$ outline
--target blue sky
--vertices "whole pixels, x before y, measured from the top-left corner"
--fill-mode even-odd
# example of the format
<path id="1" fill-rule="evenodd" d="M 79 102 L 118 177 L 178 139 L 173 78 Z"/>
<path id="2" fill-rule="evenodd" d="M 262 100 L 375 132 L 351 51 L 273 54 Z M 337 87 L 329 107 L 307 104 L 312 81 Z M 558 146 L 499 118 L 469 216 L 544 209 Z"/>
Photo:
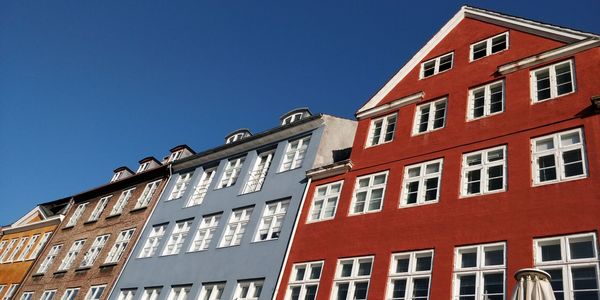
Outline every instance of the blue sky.
<path id="1" fill-rule="evenodd" d="M 312 110 L 349 118 L 380 87 L 459 9 L 463 2 L 404 1 L 327 1 L 0 1 L 0 164 L 0 225 L 13 222 L 38 203 L 58 199 L 107 183 L 116 167 L 126 165 L 135 170 L 138 160 L 149 155 L 161 158 L 176 144 L 189 144 L 196 152 L 220 145 L 227 133 L 244 126 L 257 133 L 278 125 L 278 117 L 293 108 L 307 106 Z M 473 1 L 474 6 L 600 34 L 599 0 L 584 1 Z"/>

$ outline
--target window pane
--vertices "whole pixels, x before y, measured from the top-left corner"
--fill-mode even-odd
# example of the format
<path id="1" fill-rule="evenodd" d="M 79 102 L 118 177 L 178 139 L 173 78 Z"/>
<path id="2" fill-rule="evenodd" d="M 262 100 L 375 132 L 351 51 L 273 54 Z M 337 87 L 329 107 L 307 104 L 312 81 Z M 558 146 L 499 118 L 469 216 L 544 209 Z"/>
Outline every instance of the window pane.
<path id="1" fill-rule="evenodd" d="M 487 44 L 486 42 L 482 42 L 473 46 L 473 60 L 475 60 L 486 56 L 487 54 L 486 50 L 487 48 Z"/>
<path id="2" fill-rule="evenodd" d="M 484 293 L 487 294 L 502 294 L 503 292 L 503 275 L 504 274 L 501 273 L 497 274 L 484 274 Z"/>
<path id="3" fill-rule="evenodd" d="M 492 42 L 491 52 L 494 53 L 501 51 L 505 49 L 506 49 L 506 35 L 504 35 L 497 37 L 493 38 L 491 42 Z"/>
<path id="4" fill-rule="evenodd" d="M 488 189 L 489 191 L 498 190 L 503 188 L 503 170 L 504 170 L 503 166 L 493 166 L 488 169 L 488 179 L 489 177 L 488 185 Z"/>
<path id="5" fill-rule="evenodd" d="M 393 282 L 393 286 L 392 297 L 395 299 L 404 299 L 406 291 L 406 279 L 400 279 L 398 280 L 394 280 Z"/>
<path id="6" fill-rule="evenodd" d="M 575 290 L 598 289 L 597 280 L 597 276 L 596 272 L 595 267 L 584 267 L 580 268 L 572 268 L 573 285 L 574 289 Z"/>
<path id="7" fill-rule="evenodd" d="M 459 277 L 459 293 L 461 296 L 466 295 L 474 295 L 476 290 L 475 283 L 475 275 L 465 275 Z M 463 298 L 466 299 L 470 299 L 468 298 Z"/>
<path id="8" fill-rule="evenodd" d="M 357 299 L 355 300 L 363 299 L 367 299 L 368 282 L 358 282 L 360 283 L 356 283 L 355 287 L 354 296 L 352 299 Z"/>
<path id="9" fill-rule="evenodd" d="M 348 291 L 349 285 L 348 283 L 343 283 L 338 285 L 337 296 L 337 300 L 346 300 L 347 298 Z"/>
<path id="10" fill-rule="evenodd" d="M 399 273 L 408 272 L 409 264 L 409 258 L 403 258 L 397 260 L 396 273 Z"/>
<path id="11" fill-rule="evenodd" d="M 434 177 L 436 178 L 431 178 L 426 180 L 425 182 L 426 188 L 425 201 L 428 201 L 437 199 L 437 197 L 438 177 Z"/>
<path id="12" fill-rule="evenodd" d="M 548 272 L 550 274 L 551 278 L 550 282 L 555 296 L 556 300 L 562 300 L 564 299 L 562 271 L 562 269 L 550 269 L 552 270 L 545 269 L 544 271 Z"/>
<path id="13" fill-rule="evenodd" d="M 319 265 L 312 267 L 310 275 L 310 279 L 319 279 L 320 277 L 321 270 L 321 266 Z"/>
<path id="14" fill-rule="evenodd" d="M 560 242 L 559 244 L 557 240 L 557 244 L 547 245 L 542 245 L 541 247 L 541 251 L 542 261 L 550 261 L 561 260 L 561 251 Z"/>
<path id="15" fill-rule="evenodd" d="M 594 256 L 594 245 L 593 240 L 581 240 L 577 241 L 572 241 L 569 243 L 570 249 L 570 255 L 572 259 L 593 258 Z"/>
<path id="16" fill-rule="evenodd" d="M 413 280 L 413 299 L 427 299 L 428 294 L 429 282 L 429 278 L 418 278 Z"/>
<path id="17" fill-rule="evenodd" d="M 572 86 L 572 82 L 570 64 L 566 63 L 567 64 L 563 64 L 556 67 L 557 95 L 560 95 L 571 92 L 573 90 Z"/>
<path id="18" fill-rule="evenodd" d="M 485 92 L 484 88 L 474 92 L 473 95 L 474 99 L 473 108 L 473 117 L 475 118 L 480 117 L 484 115 L 484 100 Z"/>
<path id="19" fill-rule="evenodd" d="M 426 256 L 422 257 L 417 257 L 416 262 L 416 271 L 427 271 L 431 270 L 432 258 L 431 256 Z"/>
<path id="20" fill-rule="evenodd" d="M 554 155 L 550 155 L 546 156 L 538 157 L 539 175 L 540 181 L 542 182 L 544 181 L 555 180 L 557 177 L 555 165 L 555 159 Z"/>
<path id="21" fill-rule="evenodd" d="M 347 262 L 349 263 L 345 263 L 342 265 L 341 276 L 342 277 L 347 277 L 351 276 L 352 268 L 352 262 Z"/>
<path id="22" fill-rule="evenodd" d="M 567 151 L 563 153 L 563 160 L 565 164 L 564 167 L 565 173 L 565 177 L 577 176 L 583 174 L 583 166 L 581 149 L 577 149 L 575 150 Z"/>
<path id="23" fill-rule="evenodd" d="M 485 251 L 485 265 L 488 266 L 499 265 L 503 265 L 504 261 L 504 252 L 501 248 L 497 250 L 489 250 Z"/>
<path id="24" fill-rule="evenodd" d="M 535 73 L 537 81 L 537 99 L 540 100 L 546 99 L 551 97 L 550 85 L 549 70 L 547 69 L 545 70 L 539 71 Z"/>
<path id="25" fill-rule="evenodd" d="M 296 269 L 296 273 L 295 280 L 298 281 L 304 280 L 303 279 L 305 274 L 306 268 L 304 267 L 300 267 Z"/>
<path id="26" fill-rule="evenodd" d="M 439 68 L 439 72 L 441 72 L 450 69 L 452 66 L 452 61 L 453 55 L 447 55 L 447 56 L 440 58 Z"/>
<path id="27" fill-rule="evenodd" d="M 358 276 L 363 276 L 370 275 L 371 269 L 371 261 L 366 261 L 368 262 L 361 262 L 359 263 Z"/>
<path id="28" fill-rule="evenodd" d="M 579 132 L 571 132 L 573 133 L 565 134 L 560 136 L 561 142 L 561 146 L 565 147 L 566 146 L 577 144 L 581 143 Z"/>
<path id="29" fill-rule="evenodd" d="M 317 285 L 310 285 L 306 287 L 306 294 L 304 300 L 312 300 L 316 299 Z"/>
<path id="30" fill-rule="evenodd" d="M 418 191 L 419 183 L 418 181 L 414 181 L 416 182 L 412 182 L 408 183 L 407 192 L 407 204 L 413 204 L 417 202 Z"/>
<path id="31" fill-rule="evenodd" d="M 476 267 L 477 263 L 477 253 L 475 252 L 471 252 L 473 253 L 462 253 L 461 256 L 461 267 L 463 268 Z"/>
<path id="32" fill-rule="evenodd" d="M 552 138 L 549 139 L 541 140 L 540 140 L 536 142 L 536 151 L 541 151 L 550 150 L 555 148 L 554 143 Z"/>

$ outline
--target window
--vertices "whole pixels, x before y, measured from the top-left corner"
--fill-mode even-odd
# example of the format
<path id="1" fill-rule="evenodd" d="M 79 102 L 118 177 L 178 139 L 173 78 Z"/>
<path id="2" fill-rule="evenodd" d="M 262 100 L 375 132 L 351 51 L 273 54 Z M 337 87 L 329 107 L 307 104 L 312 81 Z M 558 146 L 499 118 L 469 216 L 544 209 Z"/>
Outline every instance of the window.
<path id="1" fill-rule="evenodd" d="M 367 146 L 373 146 L 389 142 L 393 140 L 396 126 L 397 118 L 397 114 L 393 114 L 372 120 L 367 140 Z"/>
<path id="2" fill-rule="evenodd" d="M 439 201 L 440 187 L 443 159 L 430 161 L 407 166 L 404 169 L 404 174 L 402 194 L 400 205 L 401 207 L 434 203 Z"/>
<path id="3" fill-rule="evenodd" d="M 242 139 L 246 136 L 246 134 L 245 132 L 241 132 L 233 135 L 227 138 L 225 143 L 227 144 L 232 143 L 238 141 Z"/>
<path id="4" fill-rule="evenodd" d="M 33 294 L 35 293 L 31 292 L 24 292 L 21 297 L 21 300 L 32 300 Z"/>
<path id="5" fill-rule="evenodd" d="M 110 182 L 113 182 L 119 180 L 123 172 L 124 171 L 117 171 L 119 172 L 114 173 L 113 177 L 112 177 Z"/>
<path id="6" fill-rule="evenodd" d="M 70 218 L 65 227 L 70 227 L 75 226 L 78 220 L 84 212 L 87 205 L 88 205 L 87 201 L 86 203 L 79 204 L 78 206 L 71 217 Z"/>
<path id="7" fill-rule="evenodd" d="M 295 140 L 288 143 L 287 147 L 280 170 L 280 172 L 286 171 L 298 168 L 300 168 L 303 160 L 305 156 L 310 139 L 310 137 L 305 137 L 300 139 Z"/>
<path id="8" fill-rule="evenodd" d="M 262 187 L 270 165 L 273 157 L 274 151 L 270 151 L 259 154 L 257 158 L 254 166 L 251 172 L 248 180 L 244 188 L 243 193 L 249 193 L 259 191 Z"/>
<path id="9" fill-rule="evenodd" d="M 204 216 L 202 219 L 189 251 L 196 251 L 207 250 L 213 237 L 215 231 L 218 226 L 219 222 L 221 218 L 222 214 L 214 214 L 216 215 Z"/>
<path id="10" fill-rule="evenodd" d="M 264 280 L 250 280 L 246 281 L 238 281 L 237 287 L 234 296 L 233 300 L 258 300 L 261 294 L 262 288 L 263 288 Z"/>
<path id="11" fill-rule="evenodd" d="M 431 277 L 433 257 L 433 250 L 428 250 L 424 251 L 408 252 L 403 253 L 393 254 L 392 258 L 387 291 L 387 299 L 418 300 L 428 300 Z"/>
<path id="12" fill-rule="evenodd" d="M 158 180 L 147 184 L 143 191 L 141 196 L 138 199 L 134 208 L 134 209 L 146 207 L 148 206 L 153 196 L 156 191 L 161 180 Z"/>
<path id="13" fill-rule="evenodd" d="M 83 259 L 80 265 L 80 267 L 88 267 L 92 266 L 98 256 L 106 243 L 110 235 L 111 234 L 105 234 L 107 235 L 103 235 L 96 237 L 96 238 L 91 246 L 85 254 Z"/>
<path id="14" fill-rule="evenodd" d="M 17 260 L 20 261 L 24 261 L 28 253 L 32 250 L 31 249 L 37 240 L 39 236 L 39 234 L 36 234 L 31 237 L 25 248 L 21 253 Z"/>
<path id="15" fill-rule="evenodd" d="M 114 205 L 110 213 L 110 216 L 121 214 L 124 208 L 125 207 L 132 196 L 135 189 L 136 188 L 132 188 L 122 192 L 117 201 Z"/>
<path id="16" fill-rule="evenodd" d="M 199 298 L 199 300 L 221 300 L 225 285 L 225 281 L 221 283 L 203 283 L 202 285 L 202 289 Z"/>
<path id="17" fill-rule="evenodd" d="M 185 192 L 193 174 L 193 172 L 188 172 L 190 173 L 180 174 L 172 191 L 168 199 L 169 200 L 171 200 L 179 198 L 183 196 Z"/>
<path id="18" fill-rule="evenodd" d="M 117 263 L 124 252 L 134 233 L 135 229 L 129 229 L 120 232 L 112 248 L 108 254 L 104 263 Z"/>
<path id="19" fill-rule="evenodd" d="M 242 157 L 235 159 L 229 160 L 224 171 L 220 182 L 218 188 L 230 187 L 235 184 L 239 175 L 241 169 L 246 158 Z"/>
<path id="20" fill-rule="evenodd" d="M 67 270 L 71 265 L 80 251 L 83 246 L 84 242 L 85 244 L 85 239 L 81 239 L 74 242 L 66 255 L 63 259 L 58 269 L 60 271 Z"/>
<path id="21" fill-rule="evenodd" d="M 151 288 L 145 288 L 141 299 L 144 300 L 157 300 L 159 297 L 160 293 L 162 289 L 161 287 L 153 287 Z"/>
<path id="22" fill-rule="evenodd" d="M 317 289 L 318 291 L 319 282 L 323 265 L 322 261 L 317 262 L 311 262 L 296 264 L 293 267 L 289 283 L 286 299 L 293 300 L 312 300 L 316 299 Z"/>
<path id="23" fill-rule="evenodd" d="M 75 300 L 79 291 L 79 288 L 70 288 L 68 289 L 67 289 L 61 298 L 61 300 Z"/>
<path id="24" fill-rule="evenodd" d="M 572 300 L 581 299 L 600 299 L 599 266 L 597 239 L 595 233 L 587 233 L 539 239 L 534 241 L 535 252 L 534 254 L 535 266 L 547 272 L 551 275 L 551 283 L 556 299 Z"/>
<path id="25" fill-rule="evenodd" d="M 38 274 L 42 274 L 46 272 L 50 267 L 56 258 L 62 247 L 62 243 L 61 245 L 54 245 L 48 253 L 47 255 L 40 265 L 40 266 L 37 272 Z"/>
<path id="26" fill-rule="evenodd" d="M 488 193 L 506 191 L 506 146 L 501 146 L 480 151 L 468 153 L 463 155 L 462 176 L 462 184 L 461 195 L 466 196 L 479 195 Z"/>
<path id="27" fill-rule="evenodd" d="M 147 239 L 141 252 L 140 253 L 139 258 L 150 257 L 156 253 L 162 239 L 165 233 L 166 228 L 168 224 L 161 224 L 157 225 L 154 225 Z"/>
<path id="28" fill-rule="evenodd" d="M 504 81 L 501 80 L 472 89 L 469 92 L 467 120 L 473 120 L 501 113 L 504 111 Z"/>
<path id="29" fill-rule="evenodd" d="M 334 286 L 331 300 L 332 299 L 343 300 L 363 300 L 367 299 L 368 288 L 372 267 L 373 257 L 359 257 L 355 258 L 343 259 L 338 260 L 334 281 Z"/>
<path id="30" fill-rule="evenodd" d="M 573 61 L 569 59 L 569 61 L 557 63 L 549 66 L 531 71 L 532 98 L 533 102 L 539 102 L 561 96 L 573 92 L 575 89 L 575 81 L 573 71 Z"/>
<path id="31" fill-rule="evenodd" d="M 37 257 L 49 239 L 52 233 L 53 232 L 46 232 L 42 237 L 42 238 L 35 248 L 33 252 L 31 254 L 28 259 L 33 259 L 37 258 Z"/>
<path id="32" fill-rule="evenodd" d="M 339 181 L 334 183 L 318 186 L 313 197 L 312 205 L 309 216 L 309 222 L 321 221 L 326 220 L 333 219 L 335 215 L 338 201 L 342 187 L 343 181 Z"/>
<path id="33" fill-rule="evenodd" d="M 533 180 L 534 184 L 540 184 L 560 182 L 572 179 L 583 178 L 587 176 L 587 172 L 584 145 L 583 132 L 580 128 L 572 130 L 565 131 L 533 139 L 532 146 Z"/>
<path id="34" fill-rule="evenodd" d="M 11 284 L 9 288 L 2 299 L 5 300 L 11 300 L 16 292 L 19 286 L 19 284 Z"/>
<path id="35" fill-rule="evenodd" d="M 229 218 L 229 220 L 222 239 L 220 243 L 220 247 L 224 247 L 233 246 L 239 245 L 243 236 L 253 210 L 253 207 L 249 207 L 247 208 L 237 209 L 232 212 Z"/>
<path id="36" fill-rule="evenodd" d="M 5 285 L 0 285 L 0 295 L 2 295 L 2 293 L 5 287 Z"/>
<path id="37" fill-rule="evenodd" d="M 28 239 L 28 237 L 22 237 L 19 241 L 17 245 L 11 254 L 7 259 L 5 262 L 12 262 L 23 246 Z"/>
<path id="38" fill-rule="evenodd" d="M 497 35 L 471 45 L 471 54 L 470 56 L 472 61 L 494 54 L 502 51 L 508 49 L 508 32 L 507 32 Z"/>
<path id="39" fill-rule="evenodd" d="M 425 62 L 421 64 L 421 70 L 420 77 L 421 79 L 429 77 L 437 74 L 451 69 L 453 65 L 453 53 L 450 53 L 434 58 Z"/>
<path id="40" fill-rule="evenodd" d="M 45 290 L 42 295 L 40 299 L 41 300 L 53 300 L 53 299 L 56 294 L 56 290 Z"/>
<path id="41" fill-rule="evenodd" d="M 143 162 L 145 163 L 140 164 L 136 173 L 140 173 L 146 171 L 150 165 L 150 162 Z"/>
<path id="42" fill-rule="evenodd" d="M 193 220 L 187 220 L 185 221 L 180 221 L 176 222 L 175 227 L 162 254 L 163 255 L 171 255 L 178 254 L 187 236 L 191 226 Z"/>
<path id="43" fill-rule="evenodd" d="M 3 263 L 7 261 L 6 259 L 12 248 L 15 243 L 16 243 L 17 239 L 18 238 L 15 238 L 11 240 L 0 257 L 0 263 Z"/>
<path id="44" fill-rule="evenodd" d="M 506 267 L 505 258 L 505 243 L 498 243 L 494 244 L 487 244 L 455 248 L 454 277 L 454 298 L 459 300 L 466 299 L 484 300 L 485 299 L 505 299 L 505 271 Z"/>
<path id="45" fill-rule="evenodd" d="M 382 206 L 386 185 L 388 171 L 378 173 L 359 177 L 356 180 L 350 215 L 379 211 Z"/>
<path id="46" fill-rule="evenodd" d="M 135 288 L 130 288 L 132 289 L 121 289 L 118 297 L 117 300 L 132 300 L 135 298 L 136 290 Z"/>
<path id="47" fill-rule="evenodd" d="M 7 241 L 5 240 L 4 240 L 0 242 L 0 252 L 3 250 L 5 245 L 6 245 Z"/>
<path id="48" fill-rule="evenodd" d="M 280 235 L 282 223 L 288 208 L 290 202 L 288 199 L 283 201 L 272 202 L 266 204 L 255 239 L 255 241 L 262 241 L 278 239 L 279 235 Z"/>
<path id="49" fill-rule="evenodd" d="M 102 294 L 106 287 L 106 285 L 99 285 L 97 286 L 91 286 L 84 300 L 100 300 Z"/>
<path id="50" fill-rule="evenodd" d="M 183 152 L 183 150 L 179 150 L 179 151 L 172 152 L 169 157 L 168 162 L 173 162 L 179 159 L 181 156 Z"/>
<path id="51" fill-rule="evenodd" d="M 112 197 L 112 195 L 101 198 L 91 214 L 88 220 L 88 222 L 98 220 L 100 216 L 106 207 L 108 202 Z"/>
<path id="52" fill-rule="evenodd" d="M 296 113 L 289 116 L 283 119 L 282 124 L 283 125 L 287 125 L 297 121 L 301 120 L 303 116 L 303 114 L 301 111 L 300 113 Z"/>
<path id="53" fill-rule="evenodd" d="M 172 286 L 167 300 L 187 300 L 189 294 L 192 286 L 190 285 L 185 285 L 183 286 Z"/>
<path id="54" fill-rule="evenodd" d="M 187 204 L 187 207 L 201 204 L 206 194 L 209 187 L 212 182 L 216 172 L 215 168 L 205 170 L 204 171 L 199 181 L 194 190 L 194 191 Z"/>
<path id="55" fill-rule="evenodd" d="M 413 135 L 432 131 L 443 128 L 445 125 L 447 99 L 444 99 L 433 101 L 417 106 L 414 121 L 413 131 Z"/>

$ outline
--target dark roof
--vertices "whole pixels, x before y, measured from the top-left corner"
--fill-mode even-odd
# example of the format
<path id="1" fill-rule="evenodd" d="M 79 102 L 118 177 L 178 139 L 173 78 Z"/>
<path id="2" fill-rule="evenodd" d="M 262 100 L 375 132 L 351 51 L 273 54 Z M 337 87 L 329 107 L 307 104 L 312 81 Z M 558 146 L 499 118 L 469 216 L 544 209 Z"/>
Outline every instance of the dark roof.
<path id="1" fill-rule="evenodd" d="M 179 150 L 184 149 L 188 149 L 191 153 L 195 154 L 196 152 L 191 148 L 188 145 L 184 144 L 180 144 L 182 145 L 178 145 L 169 150 L 172 153 Z"/>
<path id="2" fill-rule="evenodd" d="M 151 161 L 155 161 L 156 162 L 160 165 L 161 163 L 156 158 L 152 156 L 147 156 L 149 157 L 146 157 L 140 160 L 139 163 L 141 164 L 145 162 Z"/>

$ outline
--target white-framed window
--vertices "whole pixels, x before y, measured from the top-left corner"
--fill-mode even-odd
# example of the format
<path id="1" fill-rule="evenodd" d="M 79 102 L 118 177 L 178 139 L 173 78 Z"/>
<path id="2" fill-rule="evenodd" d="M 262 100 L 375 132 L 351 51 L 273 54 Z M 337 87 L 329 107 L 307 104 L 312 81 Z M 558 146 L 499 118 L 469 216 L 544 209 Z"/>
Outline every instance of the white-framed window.
<path id="1" fill-rule="evenodd" d="M 229 218 L 228 223 L 223 236 L 220 243 L 219 247 L 235 246 L 240 244 L 244 234 L 253 210 L 253 207 L 247 207 L 233 210 Z"/>
<path id="2" fill-rule="evenodd" d="M 79 292 L 79 288 L 67 288 L 65 292 L 61 298 L 61 300 L 75 300 Z"/>
<path id="3" fill-rule="evenodd" d="M 391 260 L 386 299 L 395 300 L 429 300 L 429 294 L 434 250 L 426 250 L 424 251 L 418 251 L 398 253 L 392 255 Z"/>
<path id="4" fill-rule="evenodd" d="M 156 300 L 159 298 L 162 288 L 160 287 L 146 287 L 148 288 L 144 288 L 144 290 L 141 300 Z"/>
<path id="5" fill-rule="evenodd" d="M 249 193 L 259 191 L 262 187 L 269 168 L 271 164 L 274 153 L 274 151 L 268 151 L 259 154 L 256 159 L 254 166 L 250 174 L 242 193 Z"/>
<path id="6" fill-rule="evenodd" d="M 552 183 L 587 177 L 587 169 L 585 148 L 583 131 L 580 127 L 576 129 L 564 131 L 532 139 L 532 157 L 533 181 L 534 185 Z"/>
<path id="7" fill-rule="evenodd" d="M 224 291 L 225 286 L 225 282 L 217 282 L 213 283 L 203 283 L 199 298 L 197 299 L 202 300 L 221 300 L 222 295 Z"/>
<path id="8" fill-rule="evenodd" d="M 483 300 L 492 299 L 497 299 L 501 300 L 505 299 L 506 291 L 505 283 L 506 259 L 505 250 L 506 246 L 504 242 L 498 243 L 475 245 L 455 248 L 454 275 L 454 299 L 458 300 L 467 299 Z"/>
<path id="9" fill-rule="evenodd" d="M 112 216 L 116 215 L 121 214 L 128 202 L 132 196 L 135 189 L 136 188 L 131 188 L 122 192 L 115 204 L 113 206 L 111 211 L 109 215 Z"/>
<path id="10" fill-rule="evenodd" d="M 368 136 L 367 141 L 367 146 L 373 146 L 381 144 L 390 142 L 393 140 L 395 132 L 397 120 L 397 114 L 395 113 L 386 116 L 374 119 L 371 122 Z"/>
<path id="11" fill-rule="evenodd" d="M 386 186 L 388 171 L 386 171 L 377 173 L 359 177 L 356 180 L 350 214 L 351 215 L 374 212 L 381 210 L 384 198 Z"/>
<path id="12" fill-rule="evenodd" d="M 135 231 L 135 227 L 131 229 L 124 230 L 119 233 L 113 246 L 109 252 L 106 258 L 104 263 L 116 263 L 119 261 L 131 239 Z"/>
<path id="13" fill-rule="evenodd" d="M 19 284 L 11 284 L 7 291 L 2 299 L 5 300 L 11 300 L 16 292 L 19 286 Z"/>
<path id="14" fill-rule="evenodd" d="M 509 45 L 509 32 L 502 33 L 470 45 L 470 61 L 474 61 L 479 59 L 508 49 Z"/>
<path id="15" fill-rule="evenodd" d="M 29 253 L 31 250 L 31 249 L 39 237 L 41 235 L 37 234 L 32 236 L 24 249 L 19 256 L 17 260 L 19 261 L 23 261 Z"/>
<path id="16" fill-rule="evenodd" d="M 283 125 L 287 125 L 297 121 L 301 120 L 303 116 L 303 114 L 301 111 L 300 113 L 296 113 L 289 116 L 283 119 L 282 124 Z"/>
<path id="17" fill-rule="evenodd" d="M 85 300 L 100 300 L 101 297 L 106 287 L 106 285 L 97 285 L 95 286 L 91 286 L 86 295 L 84 299 Z"/>
<path id="18" fill-rule="evenodd" d="M 234 295 L 234 300 L 258 300 L 261 294 L 264 283 L 264 279 L 259 280 L 248 280 L 238 281 L 238 283 Z"/>
<path id="19" fill-rule="evenodd" d="M 420 77 L 421 79 L 429 77 L 445 71 L 450 70 L 453 66 L 453 52 L 445 54 L 429 60 L 421 64 L 421 68 Z"/>
<path id="20" fill-rule="evenodd" d="M 295 264 L 292 269 L 292 273 L 290 278 L 285 300 L 312 300 L 316 299 L 319 284 L 323 265 L 323 261 L 313 261 L 315 262 L 310 262 Z"/>
<path id="21" fill-rule="evenodd" d="M 49 239 L 52 234 L 52 232 L 46 232 L 42 237 L 42 238 L 38 244 L 36 246 L 31 254 L 28 258 L 29 259 L 33 259 L 37 258 L 37 257 Z"/>
<path id="22" fill-rule="evenodd" d="M 151 231 L 144 245 L 144 246 L 139 255 L 138 258 L 150 257 L 154 255 L 157 251 L 162 239 L 164 235 L 168 224 L 159 224 L 153 226 Z"/>
<path id="23" fill-rule="evenodd" d="M 66 255 L 63 259 L 58 269 L 60 271 L 67 270 L 71 265 L 81 250 L 85 242 L 85 239 L 81 239 L 74 242 Z"/>
<path id="24" fill-rule="evenodd" d="M 466 196 L 481 195 L 496 192 L 501 192 L 506 190 L 506 146 L 500 146 L 479 151 L 463 154 L 462 165 L 462 182 L 461 195 Z"/>
<path id="25" fill-rule="evenodd" d="M 110 235 L 111 234 L 107 234 L 96 237 L 96 238 L 91 246 L 85 254 L 80 265 L 80 267 L 88 267 L 92 266 L 98 256 L 105 245 Z"/>
<path id="26" fill-rule="evenodd" d="M 575 91 L 575 81 L 573 60 L 568 60 L 531 71 L 530 75 L 531 79 L 531 94 L 533 103 L 539 102 L 555 98 Z"/>
<path id="27" fill-rule="evenodd" d="M 314 222 L 328 220 L 334 218 L 336 212 L 337 206 L 343 184 L 343 181 L 339 181 L 333 183 L 317 186 L 315 189 L 315 195 L 314 193 L 312 204 L 308 218 L 308 222 Z"/>
<path id="28" fill-rule="evenodd" d="M 551 283 L 556 299 L 570 300 L 583 299 L 600 299 L 600 290 L 598 244 L 597 238 L 595 233 L 585 233 L 583 234 L 577 234 L 538 239 L 534 240 L 534 258 L 535 266 L 547 272 L 551 275 Z"/>
<path id="29" fill-rule="evenodd" d="M 136 297 L 135 296 L 137 289 L 135 288 L 129 288 L 127 289 L 121 289 L 118 296 L 117 300 L 132 300 Z"/>
<path id="30" fill-rule="evenodd" d="M 439 159 L 421 163 L 405 166 L 404 170 L 404 174 L 402 194 L 400 205 L 402 207 L 434 203 L 439 201 L 441 178 L 442 173 L 443 159 Z"/>
<path id="31" fill-rule="evenodd" d="M 21 297 L 20 299 L 23 300 L 32 300 L 32 299 L 34 292 L 24 292 Z"/>
<path id="32" fill-rule="evenodd" d="M 150 162 L 145 162 L 141 164 L 140 164 L 137 171 L 136 172 L 136 173 L 140 173 L 146 171 L 150 165 Z"/>
<path id="33" fill-rule="evenodd" d="M 257 232 L 255 237 L 255 241 L 260 241 L 273 240 L 278 239 L 279 235 L 280 235 L 282 223 L 287 211 L 290 201 L 291 200 L 283 200 L 281 201 L 267 203 L 264 209 L 262 218 L 261 218 Z"/>
<path id="34" fill-rule="evenodd" d="M 372 270 L 373 257 L 360 257 L 340 259 L 338 261 L 334 281 L 334 285 L 331 300 L 366 300 L 367 298 L 369 283 Z"/>
<path id="35" fill-rule="evenodd" d="M 25 243 L 28 239 L 28 237 L 22 237 L 19 241 L 9 257 L 7 258 L 5 262 L 10 262 L 14 261 L 15 258 Z"/>
<path id="36" fill-rule="evenodd" d="M 169 157 L 168 162 L 173 162 L 179 159 L 181 156 L 183 152 L 183 150 L 177 150 L 179 151 L 172 152 Z"/>
<path id="37" fill-rule="evenodd" d="M 305 137 L 291 141 L 289 141 L 283 159 L 280 169 L 280 172 L 282 172 L 298 168 L 300 168 L 303 160 L 305 156 L 310 140 L 310 136 Z"/>
<path id="38" fill-rule="evenodd" d="M 467 118 L 469 121 L 478 119 L 504 112 L 505 101 L 504 92 L 504 80 L 494 82 L 469 90 L 469 95 L 467 113 Z"/>
<path id="39" fill-rule="evenodd" d="M 0 295 L 2 295 L 2 293 L 5 287 L 5 285 L 0 285 Z"/>
<path id="40" fill-rule="evenodd" d="M 71 216 L 65 227 L 70 227 L 75 226 L 78 220 L 83 214 L 88 204 L 88 202 L 83 203 L 79 204 L 74 212 Z"/>
<path id="41" fill-rule="evenodd" d="M 184 220 L 182 221 L 177 221 L 173 230 L 170 236 L 166 246 L 162 254 L 163 255 L 173 255 L 179 253 L 188 234 L 193 220 Z"/>
<path id="42" fill-rule="evenodd" d="M 221 213 L 207 216 L 203 216 L 198 229 L 189 250 L 191 252 L 205 250 L 209 247 L 222 215 Z"/>
<path id="43" fill-rule="evenodd" d="M 240 140 L 247 136 L 247 133 L 245 132 L 241 132 L 236 134 L 235 134 L 227 138 L 225 144 L 229 144 Z"/>
<path id="44" fill-rule="evenodd" d="M 194 191 L 187 204 L 186 207 L 188 207 L 202 204 L 204 198 L 207 192 L 209 187 L 212 182 L 216 172 L 216 168 L 205 169 L 200 179 L 194 189 Z"/>
<path id="45" fill-rule="evenodd" d="M 413 130 L 412 134 L 415 135 L 436 130 L 441 129 L 445 127 L 446 114 L 447 102 L 447 98 L 437 100 L 419 105 L 416 108 L 414 121 Z"/>
<path id="46" fill-rule="evenodd" d="M 0 242 L 0 253 L 1 253 L 5 246 L 7 242 L 8 241 L 4 240 Z"/>
<path id="47" fill-rule="evenodd" d="M 5 251 L 0 256 L 0 263 L 3 263 L 7 261 L 7 257 L 10 252 L 10 251 L 18 239 L 16 237 L 9 242 L 7 247 L 3 250 Z"/>
<path id="48" fill-rule="evenodd" d="M 191 180 L 193 173 L 194 172 L 188 172 L 190 173 L 180 174 L 179 176 L 174 187 L 173 188 L 168 200 L 171 200 L 179 198 L 183 196 Z"/>
<path id="49" fill-rule="evenodd" d="M 106 207 L 108 202 L 112 197 L 112 195 L 110 195 L 100 199 L 96 206 L 92 212 L 88 220 L 88 222 L 98 220 L 100 216 Z"/>
<path id="50" fill-rule="evenodd" d="M 157 190 L 161 180 L 157 180 L 152 182 L 151 182 L 146 185 L 141 195 L 137 200 L 136 204 L 134 207 L 134 209 L 140 208 L 148 206 L 153 196 Z"/>
<path id="51" fill-rule="evenodd" d="M 113 177 L 112 177 L 110 182 L 113 182 L 119 180 L 121 176 L 123 173 L 123 171 L 119 171 L 115 173 L 114 173 Z"/>
<path id="52" fill-rule="evenodd" d="M 223 188 L 233 186 L 236 182 L 240 174 L 241 169 L 245 161 L 245 157 L 241 157 L 236 159 L 232 159 L 228 161 L 224 171 L 221 179 L 217 188 Z"/>
<path id="53" fill-rule="evenodd" d="M 192 287 L 192 285 L 178 285 L 176 286 L 172 286 L 169 294 L 167 300 L 187 300 Z"/>
<path id="54" fill-rule="evenodd" d="M 62 243 L 58 245 L 54 245 L 50 250 L 40 265 L 39 269 L 37 271 L 38 274 L 42 274 L 46 272 L 50 267 L 53 263 L 56 258 L 62 247 Z"/>
<path id="55" fill-rule="evenodd" d="M 42 295 L 40 299 L 41 300 L 53 300 L 55 296 L 57 291 L 55 290 L 45 290 Z"/>

